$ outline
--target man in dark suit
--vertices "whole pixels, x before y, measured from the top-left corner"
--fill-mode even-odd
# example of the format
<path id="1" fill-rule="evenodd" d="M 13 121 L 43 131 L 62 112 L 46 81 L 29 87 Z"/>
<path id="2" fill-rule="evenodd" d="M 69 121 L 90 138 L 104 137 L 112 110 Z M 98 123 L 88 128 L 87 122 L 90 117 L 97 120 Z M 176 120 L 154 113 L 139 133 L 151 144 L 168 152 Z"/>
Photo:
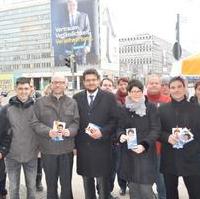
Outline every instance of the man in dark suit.
<path id="1" fill-rule="evenodd" d="M 110 171 L 111 173 L 111 158 L 112 154 L 111 149 L 111 135 L 114 130 L 116 118 L 116 114 L 117 108 L 116 100 L 113 94 L 99 89 L 100 77 L 98 73 L 95 69 L 87 69 L 83 74 L 83 81 L 85 88 L 85 90 L 79 93 L 74 96 L 78 104 L 80 117 L 80 125 L 78 134 L 76 139 L 77 155 L 77 170 L 78 174 L 83 176 L 84 190 L 86 199 L 96 199 L 94 178 L 96 178 L 98 183 L 99 193 L 99 199 L 109 199 L 109 184 L 108 186 Z M 90 128 L 87 128 L 89 124 Z"/>
<path id="2" fill-rule="evenodd" d="M 59 30 L 60 35 L 62 35 L 62 38 L 60 39 L 61 43 L 57 44 L 58 48 L 56 49 L 58 57 L 55 56 L 55 60 L 56 64 L 63 64 L 64 58 L 72 53 L 76 54 L 75 55 L 76 63 L 81 65 L 86 64 L 86 55 L 90 52 L 91 44 L 91 32 L 89 19 L 88 14 L 81 12 L 77 11 L 78 5 L 78 4 L 77 0 L 67 0 L 67 12 L 66 9 L 66 5 L 63 6 L 65 10 L 63 11 L 61 15 L 58 19 L 56 23 L 56 25 L 63 30 Z M 55 35 L 58 35 L 58 31 L 57 34 Z"/>

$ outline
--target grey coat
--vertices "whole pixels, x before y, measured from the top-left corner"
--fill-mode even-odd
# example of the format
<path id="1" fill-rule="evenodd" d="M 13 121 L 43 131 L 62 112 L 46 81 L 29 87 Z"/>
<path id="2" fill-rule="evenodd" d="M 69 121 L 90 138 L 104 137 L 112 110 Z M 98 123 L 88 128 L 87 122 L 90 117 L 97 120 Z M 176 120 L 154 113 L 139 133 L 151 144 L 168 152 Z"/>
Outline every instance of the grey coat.
<path id="1" fill-rule="evenodd" d="M 9 102 L 9 106 L 7 108 L 7 116 L 9 124 L 11 127 L 12 133 L 13 135 L 9 153 L 8 153 L 7 157 L 11 159 L 13 159 L 19 162 L 27 162 L 33 159 L 37 159 L 38 150 L 38 146 L 37 137 L 35 133 L 30 126 L 30 121 L 32 117 L 33 113 L 33 105 L 34 101 L 30 98 L 24 103 L 23 103 L 16 97 L 12 97 Z"/>
<path id="2" fill-rule="evenodd" d="M 35 130 L 39 137 L 39 141 L 40 151 L 45 154 L 53 154 L 57 155 L 72 152 L 75 146 L 74 143 L 74 137 L 77 133 L 79 125 L 79 116 L 77 104 L 74 100 L 69 97 L 65 95 L 61 97 L 60 98 L 59 100 L 55 97 L 52 95 L 48 96 L 45 96 L 41 98 L 38 99 L 35 103 L 34 107 L 36 118 L 33 118 L 31 126 Z M 65 136 L 64 141 L 58 142 L 53 141 L 49 136 L 49 132 L 53 127 L 53 122 L 55 121 L 59 121 L 67 123 L 65 128 L 69 129 L 70 133 L 70 137 L 66 137 Z"/>

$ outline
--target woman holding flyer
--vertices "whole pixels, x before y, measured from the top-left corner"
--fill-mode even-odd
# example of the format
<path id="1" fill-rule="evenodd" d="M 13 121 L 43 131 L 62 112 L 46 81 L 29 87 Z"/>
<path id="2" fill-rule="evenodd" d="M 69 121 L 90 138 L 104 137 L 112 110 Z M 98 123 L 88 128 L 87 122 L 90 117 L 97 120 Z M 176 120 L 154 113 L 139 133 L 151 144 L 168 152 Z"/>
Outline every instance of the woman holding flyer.
<path id="1" fill-rule="evenodd" d="M 125 104 L 120 115 L 119 127 L 118 131 L 120 142 L 123 143 L 122 149 L 121 166 L 120 173 L 122 178 L 128 181 L 129 191 L 130 195 L 130 199 L 153 199 L 154 195 L 152 190 L 152 186 L 155 181 L 156 173 L 156 161 L 155 142 L 159 135 L 160 129 L 160 125 L 156 107 L 152 104 L 148 102 L 143 93 L 143 85 L 140 81 L 136 80 L 131 80 L 129 83 L 127 88 L 128 92 L 128 96 L 126 97 Z"/>
<path id="2" fill-rule="evenodd" d="M 200 107 L 187 101 L 186 96 L 186 91 L 185 82 L 183 78 L 179 77 L 175 77 L 170 80 L 169 87 L 172 100 L 170 103 L 164 105 L 159 108 L 159 112 L 161 123 L 161 141 L 163 142 L 163 146 L 161 154 L 161 171 L 164 175 L 164 177 L 166 188 L 167 199 L 178 199 L 178 177 L 182 176 L 187 189 L 188 190 L 189 198 L 194 199 L 199 199 L 200 195 L 200 191 L 199 187 L 200 181 L 200 128 L 200 122 L 199 118 L 200 114 Z"/>

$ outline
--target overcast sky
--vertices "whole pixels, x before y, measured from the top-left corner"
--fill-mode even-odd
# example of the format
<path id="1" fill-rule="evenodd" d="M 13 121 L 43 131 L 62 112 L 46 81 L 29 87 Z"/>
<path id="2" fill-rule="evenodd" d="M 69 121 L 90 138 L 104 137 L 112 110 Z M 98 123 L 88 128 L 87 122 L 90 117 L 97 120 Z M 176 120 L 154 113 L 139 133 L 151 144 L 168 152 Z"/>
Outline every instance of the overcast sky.
<path id="1" fill-rule="evenodd" d="M 180 15 L 180 42 L 182 47 L 194 53 L 200 52 L 200 0 L 114 0 L 114 4 L 116 12 L 119 36 L 123 36 L 128 35 L 140 33 L 152 33 L 170 42 L 175 42 L 175 34 L 176 14 L 179 13 Z"/>

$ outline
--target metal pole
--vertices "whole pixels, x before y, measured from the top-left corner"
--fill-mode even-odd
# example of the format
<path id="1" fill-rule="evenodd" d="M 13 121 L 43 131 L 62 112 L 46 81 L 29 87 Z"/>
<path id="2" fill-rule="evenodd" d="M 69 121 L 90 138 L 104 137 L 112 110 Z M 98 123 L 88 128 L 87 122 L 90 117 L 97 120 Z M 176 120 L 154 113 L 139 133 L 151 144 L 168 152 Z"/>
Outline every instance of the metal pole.
<path id="1" fill-rule="evenodd" d="M 75 57 L 74 53 L 70 55 L 70 65 L 72 76 L 72 95 L 76 94 L 75 93 L 75 78 L 74 67 Z"/>
<path id="2" fill-rule="evenodd" d="M 177 14 L 177 18 L 176 29 L 176 40 L 178 44 L 179 47 L 180 43 L 180 14 Z M 180 52 L 178 49 L 177 54 L 178 52 L 178 58 L 180 58 Z"/>

